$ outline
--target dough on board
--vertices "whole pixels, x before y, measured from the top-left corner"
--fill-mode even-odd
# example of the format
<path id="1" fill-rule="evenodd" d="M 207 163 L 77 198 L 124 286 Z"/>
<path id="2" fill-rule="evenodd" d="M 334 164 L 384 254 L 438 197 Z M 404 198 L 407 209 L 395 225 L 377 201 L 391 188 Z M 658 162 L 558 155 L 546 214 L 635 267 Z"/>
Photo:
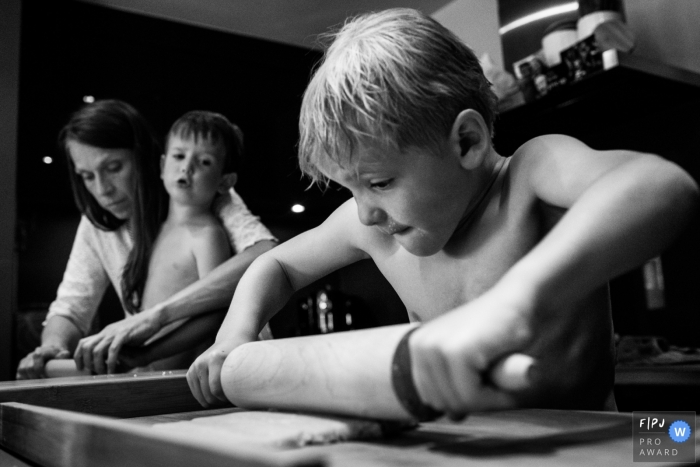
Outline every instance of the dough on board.
<path id="1" fill-rule="evenodd" d="M 376 438 L 414 425 L 387 423 L 369 420 L 321 415 L 301 414 L 271 411 L 238 411 L 231 413 L 195 418 L 191 420 L 156 424 L 151 427 L 158 430 L 173 431 L 213 437 L 232 443 L 254 444 L 285 449 L 314 444 L 326 444 L 346 440 Z"/>

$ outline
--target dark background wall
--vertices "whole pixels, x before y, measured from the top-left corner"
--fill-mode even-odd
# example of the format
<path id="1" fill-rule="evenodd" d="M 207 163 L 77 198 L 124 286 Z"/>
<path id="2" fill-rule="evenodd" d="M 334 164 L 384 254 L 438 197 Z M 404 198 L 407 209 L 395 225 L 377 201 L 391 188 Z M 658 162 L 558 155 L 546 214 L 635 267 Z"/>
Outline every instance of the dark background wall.
<path id="1" fill-rule="evenodd" d="M 0 3 L 0 219 L 0 319 L 0 380 L 9 378 L 15 372 L 9 345 L 13 340 L 12 316 L 16 306 L 16 289 L 17 253 L 15 247 L 15 231 L 16 209 L 15 196 L 16 174 L 17 122 L 18 104 L 21 0 L 6 0 Z"/>

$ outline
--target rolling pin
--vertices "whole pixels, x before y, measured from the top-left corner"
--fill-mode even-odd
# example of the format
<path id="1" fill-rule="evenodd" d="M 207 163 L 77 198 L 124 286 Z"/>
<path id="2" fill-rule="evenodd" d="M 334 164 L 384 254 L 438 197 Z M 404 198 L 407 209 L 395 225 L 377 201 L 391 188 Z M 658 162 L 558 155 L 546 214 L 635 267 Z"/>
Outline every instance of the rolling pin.
<path id="1" fill-rule="evenodd" d="M 90 376 L 91 373 L 88 369 L 78 370 L 73 359 L 53 359 L 47 361 L 45 365 L 45 374 L 47 378 L 83 376 Z"/>
<path id="2" fill-rule="evenodd" d="M 408 337 L 418 326 L 412 323 L 368 329 L 246 343 L 234 349 L 225 360 L 221 374 L 222 388 L 227 398 L 236 406 L 249 409 L 273 409 L 322 413 L 396 421 L 428 421 L 442 415 L 420 401 L 411 372 Z M 526 371 L 533 362 L 533 358 L 520 354 L 512 354 L 496 364 L 490 373 L 491 380 L 499 387 L 510 389 L 521 388 L 526 380 Z"/>

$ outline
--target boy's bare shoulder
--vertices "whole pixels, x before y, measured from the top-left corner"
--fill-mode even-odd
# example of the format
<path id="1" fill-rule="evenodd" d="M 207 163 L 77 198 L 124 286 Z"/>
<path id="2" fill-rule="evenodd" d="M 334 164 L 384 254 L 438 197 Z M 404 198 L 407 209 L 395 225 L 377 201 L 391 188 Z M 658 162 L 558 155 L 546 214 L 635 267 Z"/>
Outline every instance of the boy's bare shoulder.
<path id="1" fill-rule="evenodd" d="M 200 216 L 184 224 L 183 226 L 193 241 L 200 241 L 209 242 L 222 240 L 228 242 L 228 238 L 225 229 L 216 217 L 212 214 Z"/>
<path id="2" fill-rule="evenodd" d="M 569 208 L 577 198 L 600 177 L 625 161 L 638 156 L 625 151 L 603 151 L 595 150 L 576 138 L 558 134 L 537 136 L 523 144 L 513 155 L 511 165 L 511 180 L 531 193 L 534 197 L 551 205 Z"/>
<path id="3" fill-rule="evenodd" d="M 549 134 L 535 137 L 527 141 L 516 150 L 512 157 L 511 170 L 517 170 L 521 175 L 531 174 L 538 171 L 552 170 L 552 164 L 556 159 L 567 156 L 570 151 L 579 151 L 585 148 L 590 149 L 578 140 L 569 136 L 557 134 Z"/>

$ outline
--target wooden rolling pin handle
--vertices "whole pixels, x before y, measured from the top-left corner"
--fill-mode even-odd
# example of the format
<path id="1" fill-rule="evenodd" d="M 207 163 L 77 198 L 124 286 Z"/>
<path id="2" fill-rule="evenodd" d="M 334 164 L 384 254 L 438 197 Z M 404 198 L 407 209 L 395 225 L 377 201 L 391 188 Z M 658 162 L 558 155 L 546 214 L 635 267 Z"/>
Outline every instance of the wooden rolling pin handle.
<path id="1" fill-rule="evenodd" d="M 527 389 L 532 384 L 529 376 L 531 368 L 535 365 L 535 359 L 529 355 L 514 353 L 503 358 L 497 362 L 489 372 L 490 381 L 498 388 L 509 391 L 517 391 Z"/>
<path id="2" fill-rule="evenodd" d="M 403 408 L 419 421 L 428 421 L 441 417 L 442 413 L 427 405 L 421 400 L 414 382 L 411 367 L 411 360 L 409 346 L 409 339 L 411 335 L 419 327 L 414 327 L 403 336 L 396 348 L 392 362 L 391 377 L 392 386 L 397 397 Z M 535 361 L 532 357 L 522 354 L 511 354 L 498 361 L 488 373 L 489 378 L 493 384 L 501 389 L 512 391 L 522 390 L 529 386 L 528 373 Z"/>

